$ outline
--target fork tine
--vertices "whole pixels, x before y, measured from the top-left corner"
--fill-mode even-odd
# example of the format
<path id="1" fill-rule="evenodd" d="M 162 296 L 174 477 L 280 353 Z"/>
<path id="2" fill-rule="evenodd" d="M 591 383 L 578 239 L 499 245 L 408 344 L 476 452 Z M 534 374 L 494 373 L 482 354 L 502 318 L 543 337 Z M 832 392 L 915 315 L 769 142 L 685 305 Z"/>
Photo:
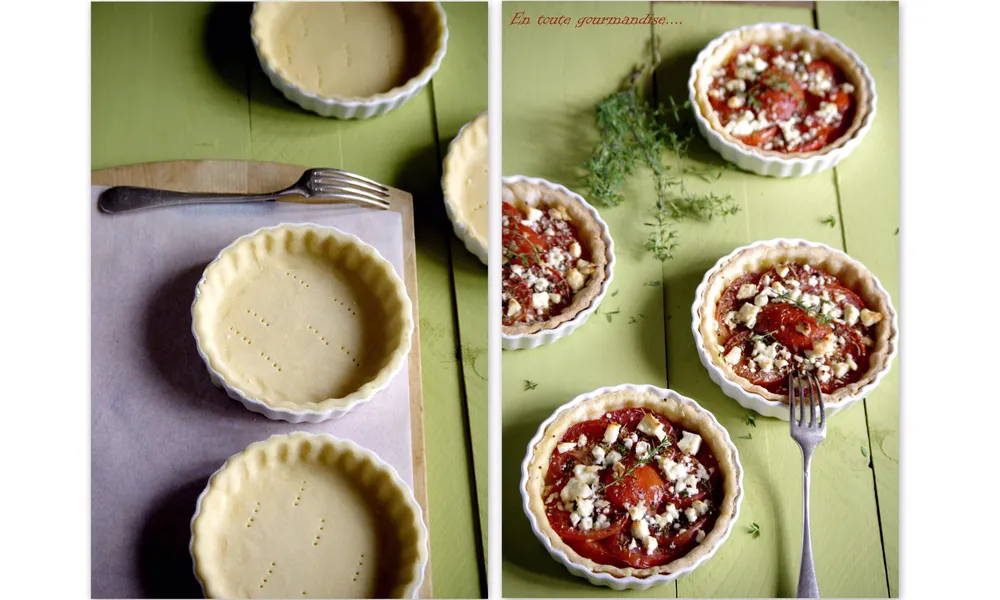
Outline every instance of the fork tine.
<path id="1" fill-rule="evenodd" d="M 317 185 L 340 185 L 347 186 L 370 192 L 378 195 L 388 197 L 390 193 L 384 188 L 378 187 L 361 181 L 357 181 L 349 178 L 333 177 L 322 177 L 319 176 L 311 178 L 311 182 Z"/>
<path id="2" fill-rule="evenodd" d="M 795 410 L 796 388 L 797 379 L 794 373 L 790 373 L 789 378 L 789 389 L 788 393 L 789 403 L 789 416 L 790 426 L 794 429 L 796 418 Z"/>
<path id="3" fill-rule="evenodd" d="M 818 390 L 814 385 L 814 377 L 811 372 L 808 377 L 809 403 L 810 418 L 809 421 L 809 427 L 814 428 L 818 427 L 818 407 L 819 397 Z"/>
<path id="4" fill-rule="evenodd" d="M 813 379 L 815 387 L 817 402 L 819 406 L 820 417 L 819 427 L 825 427 L 825 404 L 822 398 L 822 392 L 820 384 L 817 378 L 813 375 Z"/>
<path id="5" fill-rule="evenodd" d="M 388 197 L 380 195 L 361 189 L 357 189 L 350 186 L 330 185 L 325 184 L 316 186 L 316 192 L 320 194 L 331 194 L 344 193 L 356 195 L 380 203 L 388 205 Z"/>
<path id="6" fill-rule="evenodd" d="M 314 169 L 313 172 L 317 177 L 329 177 L 334 178 L 339 177 L 343 177 L 366 183 L 378 189 L 387 193 L 389 191 L 387 187 L 373 180 L 351 172 L 330 168 L 323 168 L 319 169 Z"/>
<path id="7" fill-rule="evenodd" d="M 335 193 L 327 193 L 317 194 L 312 197 L 313 199 L 330 200 L 341 200 L 343 201 L 384 210 L 388 209 L 391 205 L 387 202 L 355 194 L 343 192 L 337 192 Z"/>

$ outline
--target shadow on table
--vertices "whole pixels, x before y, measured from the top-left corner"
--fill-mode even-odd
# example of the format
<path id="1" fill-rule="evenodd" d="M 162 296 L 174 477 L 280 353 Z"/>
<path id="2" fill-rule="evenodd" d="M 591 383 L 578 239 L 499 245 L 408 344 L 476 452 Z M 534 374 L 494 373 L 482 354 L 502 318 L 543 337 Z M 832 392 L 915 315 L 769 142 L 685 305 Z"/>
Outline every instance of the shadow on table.
<path id="1" fill-rule="evenodd" d="M 394 181 L 387 183 L 411 194 L 413 198 L 414 230 L 417 251 L 423 258 L 433 258 L 435 262 L 448 266 L 450 262 L 450 249 L 448 236 L 452 235 L 452 229 L 443 205 L 443 193 L 440 186 L 442 156 L 434 146 L 427 146 L 410 155 L 395 176 Z"/>
<path id="2" fill-rule="evenodd" d="M 584 589 L 590 585 L 584 580 L 570 575 L 562 565 L 554 560 L 535 536 L 523 511 L 520 490 L 521 464 L 524 460 L 528 444 L 542 422 L 551 415 L 551 409 L 537 409 L 518 419 L 505 421 L 503 425 L 502 500 L 504 515 L 502 522 L 502 559 L 540 577 L 561 579 L 566 582 L 579 582 Z"/>
<path id="3" fill-rule="evenodd" d="M 157 499 L 147 517 L 142 531 L 137 553 L 138 569 L 143 596 L 151 598 L 203 598 L 202 590 L 193 574 L 193 564 L 189 549 L 191 534 L 190 522 L 195 510 L 197 498 L 207 485 L 208 473 Z"/>
<path id="4" fill-rule="evenodd" d="M 277 108 L 310 114 L 284 98 L 270 83 L 260 66 L 251 38 L 250 19 L 254 3 L 242 2 L 215 3 L 211 10 L 205 29 L 205 47 L 209 61 L 221 79 L 235 90 L 253 100 Z"/>
<path id="5" fill-rule="evenodd" d="M 662 106 L 669 107 L 669 98 L 673 98 L 679 105 L 688 100 L 690 95 L 687 85 L 693 65 L 701 48 L 693 48 L 664 57 L 654 73 L 655 97 Z M 731 167 L 720 155 L 710 148 L 704 138 L 698 133 L 693 111 L 689 108 L 679 110 L 685 124 L 695 132 L 694 138 L 688 149 L 688 156 L 693 160 L 706 164 L 724 168 Z"/>
<path id="6" fill-rule="evenodd" d="M 194 405 L 197 410 L 208 409 L 216 413 L 237 419 L 251 419 L 254 415 L 239 404 L 229 399 L 223 391 L 212 383 L 204 363 L 197 351 L 196 343 L 191 332 L 192 321 L 191 310 L 195 290 L 206 266 L 200 264 L 179 271 L 163 281 L 156 289 L 144 317 L 145 346 L 148 357 L 159 377 L 179 393 L 170 399 L 180 398 Z"/>

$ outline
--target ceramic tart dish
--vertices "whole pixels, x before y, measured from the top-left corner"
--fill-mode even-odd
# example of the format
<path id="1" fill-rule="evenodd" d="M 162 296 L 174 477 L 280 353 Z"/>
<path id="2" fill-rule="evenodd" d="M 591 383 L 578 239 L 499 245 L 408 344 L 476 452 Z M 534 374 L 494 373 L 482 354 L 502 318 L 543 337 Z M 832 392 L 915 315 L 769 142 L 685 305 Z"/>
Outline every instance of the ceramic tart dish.
<path id="1" fill-rule="evenodd" d="M 534 348 L 566 337 L 579 327 L 596 311 L 612 280 L 615 261 L 614 246 L 609 229 L 595 208 L 577 194 L 560 185 L 536 178 L 513 176 L 503 178 L 502 203 L 502 348 L 509 350 Z"/>
<path id="2" fill-rule="evenodd" d="M 214 382 L 250 410 L 271 418 L 293 422 L 317 422 L 340 416 L 384 389 L 404 364 L 410 348 L 413 326 L 412 307 L 404 284 L 391 265 L 375 248 L 335 228 L 304 224 L 283 224 L 244 235 L 222 251 L 206 268 L 196 288 L 192 309 L 193 331 L 199 352 Z"/>
<path id="3" fill-rule="evenodd" d="M 889 371 L 898 347 L 897 316 L 887 292 L 873 273 L 843 252 L 818 243 L 792 239 L 774 239 L 739 248 L 717 262 L 698 287 L 692 309 L 692 328 L 699 357 L 714 382 L 744 407 L 766 416 L 789 420 L 788 377 L 791 372 L 815 373 L 820 383 L 827 415 L 833 415 L 867 396 Z"/>
<path id="4" fill-rule="evenodd" d="M 196 576 L 207 598 L 414 598 L 422 582 L 428 557 L 427 536 L 421 510 L 408 486 L 401 480 L 395 470 L 370 451 L 330 435 L 296 432 L 253 443 L 214 473 L 198 499 L 191 525 L 190 551 Z"/>
<path id="5" fill-rule="evenodd" d="M 437 71 L 446 52 L 448 33 L 445 13 L 440 3 L 350 2 L 256 2 L 251 18 L 251 36 L 262 68 L 271 82 L 291 101 L 308 110 L 323 116 L 345 119 L 366 118 L 384 114 L 401 106 L 423 89 Z"/>
<path id="6" fill-rule="evenodd" d="M 521 490 L 524 510 L 534 533 L 551 555 L 574 575 L 587 579 L 590 583 L 619 590 L 646 589 L 669 582 L 692 571 L 709 559 L 728 537 L 738 517 L 743 494 L 743 473 L 737 450 L 726 431 L 711 414 L 690 399 L 666 389 L 628 384 L 603 388 L 582 395 L 557 410 L 540 428 L 530 443 L 522 467 Z"/>
<path id="7" fill-rule="evenodd" d="M 464 244 L 485 265 L 488 261 L 488 114 L 484 112 L 463 127 L 449 145 L 449 149 L 444 162 L 442 182 L 446 212 L 453 225 L 454 231 Z"/>
<path id="8" fill-rule="evenodd" d="M 728 31 L 714 40 L 700 52 L 692 68 L 688 86 L 691 102 L 698 128 L 711 147 L 740 168 L 763 175 L 779 177 L 797 177 L 813 174 L 833 167 L 855 150 L 869 130 L 876 113 L 877 94 L 871 73 L 856 54 L 839 41 L 820 31 L 806 27 L 782 23 L 760 23 Z"/>

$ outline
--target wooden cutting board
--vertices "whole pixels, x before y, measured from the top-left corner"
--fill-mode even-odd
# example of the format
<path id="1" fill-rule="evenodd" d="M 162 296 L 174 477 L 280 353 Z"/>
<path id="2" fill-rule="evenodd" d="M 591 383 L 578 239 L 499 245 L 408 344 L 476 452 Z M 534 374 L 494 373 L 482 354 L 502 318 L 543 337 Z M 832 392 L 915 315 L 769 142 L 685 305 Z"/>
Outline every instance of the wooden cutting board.
<path id="1" fill-rule="evenodd" d="M 91 185 L 128 185 L 158 188 L 186 192 L 233 193 L 263 193 L 285 188 L 297 181 L 308 167 L 287 164 L 230 160 L 193 160 L 146 163 L 93 171 Z M 414 330 L 408 366 L 409 379 L 412 451 L 413 463 L 413 489 L 416 499 L 422 508 L 425 523 L 429 523 L 427 496 L 420 347 L 418 298 L 412 197 L 409 193 L 391 187 L 390 210 L 402 214 L 404 265 L 404 281 L 412 303 Z M 429 559 L 423 584 L 419 592 L 420 599 L 432 597 L 431 568 Z"/>

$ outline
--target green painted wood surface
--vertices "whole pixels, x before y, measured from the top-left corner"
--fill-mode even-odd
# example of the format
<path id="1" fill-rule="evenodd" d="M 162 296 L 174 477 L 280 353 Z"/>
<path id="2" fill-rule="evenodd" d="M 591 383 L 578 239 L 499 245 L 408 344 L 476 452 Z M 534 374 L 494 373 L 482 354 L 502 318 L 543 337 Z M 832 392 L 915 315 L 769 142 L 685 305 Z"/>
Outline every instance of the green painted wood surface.
<path id="1" fill-rule="evenodd" d="M 805 178 L 781 181 L 728 170 L 716 184 L 688 183 L 692 188 L 731 191 L 743 210 L 725 221 L 680 226 L 681 244 L 673 260 L 660 264 L 642 250 L 646 232 L 642 223 L 653 203 L 652 185 L 640 175 L 627 186 L 624 206 L 601 210 L 616 242 L 617 263 L 614 282 L 597 315 L 568 338 L 539 349 L 503 354 L 503 594 L 508 597 L 627 595 L 631 596 L 738 597 L 795 596 L 801 543 L 801 455 L 787 433 L 787 423 L 757 416 L 755 428 L 746 423 L 746 411 L 722 394 L 698 361 L 691 332 L 690 308 L 696 286 L 716 260 L 740 245 L 775 237 L 801 237 L 846 248 L 875 272 L 893 294 L 898 290 L 898 246 L 894 232 L 898 222 L 897 5 L 821 3 L 818 14 L 806 7 L 697 3 L 655 3 L 655 14 L 683 24 L 654 26 L 664 60 L 656 76 L 656 96 L 686 98 L 686 80 L 695 55 L 714 37 L 733 27 L 765 20 L 825 26 L 855 49 L 873 70 L 880 92 L 879 116 L 861 148 L 836 169 Z M 732 535 L 711 560 L 677 583 L 639 593 L 617 593 L 569 575 L 536 541 L 519 506 L 518 472 L 529 439 L 550 412 L 576 395 L 601 386 L 628 382 L 669 386 L 713 412 L 734 437 L 744 466 L 746 497 Z M 645 15 L 649 3 L 573 3 L 505 3 L 503 9 L 503 173 L 542 176 L 584 193 L 579 165 L 587 158 L 596 138 L 592 109 L 643 56 L 651 27 L 507 26 L 517 10 L 533 16 Z M 868 400 L 832 418 L 829 436 L 814 457 L 812 494 L 813 540 L 817 575 L 824 597 L 895 596 L 898 567 L 897 420 L 898 383 L 892 374 Z M 690 154 L 720 165 L 721 160 L 699 139 Z M 759 523 L 762 535 L 754 539 L 747 530 L 751 522 Z M 834 229 L 820 222 L 831 213 L 838 218 Z M 874 471 L 860 449 L 872 447 Z M 538 383 L 534 390 L 525 390 L 525 379 Z"/>
<path id="2" fill-rule="evenodd" d="M 488 495 L 487 403 L 488 399 L 487 283 L 487 267 L 468 251 L 458 236 L 452 236 L 450 242 L 453 278 L 461 342 L 460 353 L 468 422 L 483 424 L 469 429 L 473 466 L 478 523 L 480 530 L 482 576 L 484 580 L 487 553 Z M 447 154 L 449 144 L 461 127 L 488 108 L 488 80 L 480 76 L 488 70 L 488 3 L 453 3 L 446 6 L 450 27 L 450 42 L 463 51 L 451 53 L 444 59 L 450 63 L 434 80 L 435 113 L 441 159 Z"/>
<path id="3" fill-rule="evenodd" d="M 415 210 L 427 467 L 433 588 L 435 597 L 481 597 L 486 589 L 480 558 L 482 552 L 477 503 L 485 501 L 485 487 L 476 490 L 471 440 L 485 440 L 486 417 L 466 408 L 466 397 L 479 399 L 480 388 L 466 395 L 459 349 L 465 341 L 460 334 L 477 330 L 475 281 L 469 282 L 452 271 L 452 233 L 441 203 L 441 135 L 439 115 L 455 119 L 474 116 L 484 106 L 487 77 L 484 57 L 479 68 L 467 56 L 483 54 L 477 40 L 486 36 L 485 17 L 479 18 L 474 8 L 447 6 L 452 31 L 447 55 L 433 84 L 403 107 L 382 117 L 360 121 L 337 121 L 307 113 L 287 101 L 270 85 L 257 64 L 249 39 L 248 4 L 162 3 L 100 3 L 92 5 L 92 169 L 159 160 L 222 158 L 281 162 L 345 168 L 413 193 Z M 480 100 L 472 103 L 455 89 L 464 89 Z M 480 27 L 478 32 L 456 31 L 468 27 Z"/>

